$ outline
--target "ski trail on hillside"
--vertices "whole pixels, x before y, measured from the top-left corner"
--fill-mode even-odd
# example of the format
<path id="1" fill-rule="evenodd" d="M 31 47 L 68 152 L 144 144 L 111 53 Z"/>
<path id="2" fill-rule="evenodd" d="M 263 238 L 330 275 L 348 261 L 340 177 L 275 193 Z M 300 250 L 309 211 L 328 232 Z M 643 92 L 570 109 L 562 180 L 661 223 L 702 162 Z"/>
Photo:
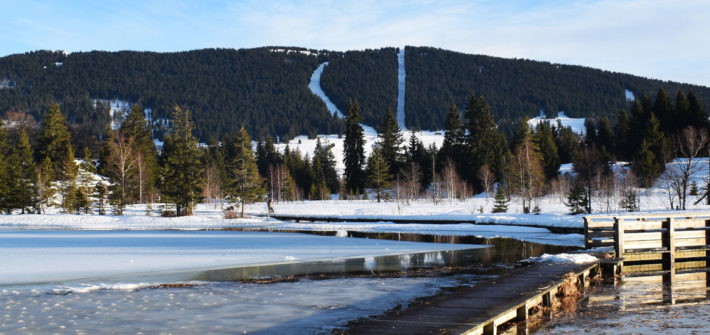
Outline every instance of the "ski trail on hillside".
<path id="1" fill-rule="evenodd" d="M 319 97 L 326 105 L 327 108 L 332 115 L 336 115 L 343 120 L 345 117 L 344 115 L 327 96 L 322 89 L 320 82 L 321 76 L 325 66 L 329 63 L 328 62 L 321 63 L 312 74 L 310 82 L 308 86 L 312 93 Z M 365 134 L 377 134 L 376 130 L 372 127 L 365 125 L 361 123 L 360 126 L 362 127 Z"/>
<path id="2" fill-rule="evenodd" d="M 397 119 L 399 126 L 402 130 L 407 130 L 405 123 L 405 115 L 404 111 L 405 99 L 405 83 L 406 75 L 405 70 L 404 47 L 398 53 L 398 85 L 397 108 L 396 106 L 397 114 Z"/>
<path id="3" fill-rule="evenodd" d="M 327 108 L 332 115 L 337 115 L 339 118 L 344 119 L 344 115 L 340 111 L 332 102 L 327 96 L 322 89 L 320 83 L 321 76 L 325 66 L 328 65 L 328 61 L 320 64 L 313 73 L 311 77 L 310 82 L 308 86 L 312 93 L 319 97 L 326 105 Z"/>

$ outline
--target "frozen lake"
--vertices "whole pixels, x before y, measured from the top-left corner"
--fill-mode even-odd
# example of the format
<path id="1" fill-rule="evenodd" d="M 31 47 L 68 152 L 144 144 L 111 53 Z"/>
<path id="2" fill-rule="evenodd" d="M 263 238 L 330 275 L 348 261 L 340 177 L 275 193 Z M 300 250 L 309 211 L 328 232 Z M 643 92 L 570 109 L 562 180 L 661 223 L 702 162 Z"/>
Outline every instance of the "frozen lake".
<path id="1" fill-rule="evenodd" d="M 485 249 L 475 245 L 410 242 L 281 233 L 219 231 L 50 231 L 42 230 L 20 231 L 0 230 L 0 326 L 0 333 L 102 333 L 107 331 L 119 333 L 171 333 L 175 334 L 214 333 L 326 333 L 353 320 L 379 314 L 397 306 L 405 307 L 413 299 L 438 293 L 442 288 L 470 284 L 477 280 L 473 275 L 396 277 L 392 278 L 338 276 L 325 280 L 306 279 L 267 284 L 232 281 L 251 277 L 301 275 L 312 273 L 362 273 L 406 270 L 450 265 L 469 253 L 480 253 Z"/>
<path id="2" fill-rule="evenodd" d="M 175 280 L 185 280 L 199 271 L 221 268 L 314 261 L 403 254 L 419 252 L 469 249 L 481 246 L 405 242 L 363 239 L 355 239 L 287 233 L 217 231 L 0 231 L 0 285 L 78 281 L 122 278 L 127 280 L 158 275 L 170 275 Z"/>

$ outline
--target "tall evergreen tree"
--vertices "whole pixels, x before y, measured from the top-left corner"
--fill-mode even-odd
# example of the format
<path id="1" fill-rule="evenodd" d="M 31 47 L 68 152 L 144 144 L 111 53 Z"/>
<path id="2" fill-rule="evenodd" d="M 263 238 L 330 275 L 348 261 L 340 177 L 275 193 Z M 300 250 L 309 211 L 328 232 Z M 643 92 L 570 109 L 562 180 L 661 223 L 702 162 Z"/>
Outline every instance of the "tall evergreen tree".
<path id="1" fill-rule="evenodd" d="M 368 160 L 367 167 L 367 175 L 368 185 L 375 191 L 377 200 L 380 203 L 384 190 L 385 190 L 391 187 L 392 176 L 389 171 L 390 171 L 387 160 L 384 158 L 383 149 L 378 147 L 373 150 Z"/>
<path id="2" fill-rule="evenodd" d="M 161 159 L 163 175 L 162 174 L 161 192 L 167 199 L 176 204 L 176 215 L 180 216 L 190 214 L 194 203 L 199 200 L 202 190 L 202 184 L 203 169 L 200 161 L 201 153 L 197 145 L 197 140 L 193 134 L 194 126 L 190 118 L 189 110 L 176 107 L 173 113 L 171 121 L 171 132 L 165 138 Z"/>
<path id="3" fill-rule="evenodd" d="M 64 167 L 69 165 L 69 160 L 74 158 L 73 150 L 71 144 L 70 134 L 67 128 L 65 119 L 58 104 L 52 104 L 44 115 L 41 124 L 38 147 L 39 151 L 39 161 L 43 161 L 45 157 L 49 157 L 53 165 L 55 176 L 54 180 L 67 180 L 71 178 L 75 171 L 65 171 Z"/>
<path id="4" fill-rule="evenodd" d="M 630 147 L 631 126 L 629 117 L 625 110 L 622 109 L 617 116 L 617 121 L 613 132 L 614 136 L 612 152 L 619 160 L 626 161 L 630 161 L 632 157 L 632 151 Z"/>
<path id="5" fill-rule="evenodd" d="M 227 189 L 228 195 L 240 201 L 241 211 L 240 217 L 244 217 L 245 204 L 252 203 L 260 200 L 263 195 L 262 180 L 259 175 L 256 163 L 256 159 L 252 150 L 251 138 L 243 126 L 238 133 L 233 136 L 233 149 L 234 155 L 227 166 L 230 183 Z"/>
<path id="6" fill-rule="evenodd" d="M 335 157 L 332 151 L 335 145 L 332 143 L 322 143 L 319 138 L 317 140 L 313 158 L 313 165 L 314 175 L 316 175 L 316 158 L 322 175 L 323 181 L 330 194 L 335 194 L 339 193 L 340 184 L 338 178 L 336 167 L 336 162 Z M 318 177 L 315 178 L 317 181 Z"/>
<path id="7" fill-rule="evenodd" d="M 461 175 L 461 161 L 462 163 L 465 148 L 464 145 L 466 140 L 464 130 L 462 126 L 460 113 L 456 105 L 452 102 L 446 115 L 444 140 L 441 148 L 439 151 L 437 159 L 440 162 L 445 162 L 449 160 L 453 162 L 457 165 L 457 172 Z M 439 164 L 439 171 L 443 165 L 444 164 Z"/>
<path id="8" fill-rule="evenodd" d="M 16 182 L 18 188 L 13 192 L 17 194 L 18 200 L 18 206 L 21 210 L 22 214 L 34 212 L 37 207 L 37 194 L 36 190 L 37 180 L 37 175 L 34 160 L 34 154 L 31 147 L 27 133 L 23 128 L 15 149 L 18 157 L 19 171 L 19 178 Z"/>
<path id="9" fill-rule="evenodd" d="M 476 96 L 473 92 L 469 98 L 464 114 L 468 133 L 466 138 L 467 152 L 466 173 L 463 178 L 473 183 L 478 190 L 482 190 L 482 183 L 476 176 L 478 170 L 483 166 L 489 167 L 496 175 L 500 169 L 499 162 L 496 158 L 496 151 L 501 147 L 500 138 L 501 138 L 487 102 L 483 95 Z"/>
<path id="10" fill-rule="evenodd" d="M 11 195 L 10 184 L 11 180 L 9 175 L 8 154 L 7 133 L 3 122 L 0 120 L 0 211 L 6 213 L 11 210 Z"/>
<path id="11" fill-rule="evenodd" d="M 677 134 L 683 129 L 689 126 L 693 126 L 696 127 L 696 125 L 690 123 L 691 112 L 690 111 L 690 103 L 682 89 L 683 88 L 679 88 L 676 97 L 674 109 L 674 125 L 673 133 Z"/>
<path id="12" fill-rule="evenodd" d="M 377 145 L 381 148 L 381 154 L 388 163 L 391 175 L 396 175 L 402 163 L 402 155 L 401 148 L 403 141 L 402 133 L 397 122 L 395 115 L 391 109 L 387 109 L 379 126 L 379 136 L 380 140 Z"/>
<path id="13" fill-rule="evenodd" d="M 658 118 L 660 126 L 660 129 L 664 134 L 669 135 L 674 132 L 677 122 L 677 115 L 674 115 L 674 110 L 669 97 L 665 91 L 664 87 L 660 87 L 657 93 L 655 102 L 653 108 L 653 112 L 656 118 Z"/>
<path id="14" fill-rule="evenodd" d="M 364 149 L 364 133 L 363 128 L 359 125 L 362 119 L 360 115 L 360 108 L 356 100 L 353 104 L 352 100 L 349 104 L 348 111 L 345 122 L 344 157 L 344 162 L 345 168 L 344 173 L 346 192 L 353 194 L 359 194 L 363 191 L 362 186 L 365 182 L 363 168 L 365 162 Z"/>
<path id="15" fill-rule="evenodd" d="M 153 140 L 151 124 L 145 118 L 145 114 L 143 108 L 136 104 L 132 106 L 131 110 L 121 124 L 120 131 L 123 132 L 126 138 L 132 138 L 137 156 L 138 181 L 131 190 L 131 198 L 135 199 L 139 202 L 144 202 L 148 200 L 147 195 L 152 194 L 153 187 L 157 184 L 159 175 L 157 159 L 157 151 Z"/>
<path id="16" fill-rule="evenodd" d="M 644 141 L 642 144 L 641 150 L 636 154 L 631 168 L 638 180 L 640 186 L 646 188 L 652 186 L 654 181 L 660 176 L 661 172 L 660 172 L 657 164 L 655 163 L 656 159 L 655 155 L 650 149 L 648 144 Z"/>
<path id="17" fill-rule="evenodd" d="M 689 91 L 687 95 L 689 106 L 689 116 L 688 123 L 699 129 L 703 128 L 707 129 L 710 127 L 710 123 L 706 114 L 704 110 L 703 104 L 701 99 L 694 94 L 693 91 Z"/>
<path id="18" fill-rule="evenodd" d="M 546 121 L 537 125 L 535 133 L 535 141 L 540 151 L 541 160 L 546 179 L 550 179 L 556 176 L 558 173 L 560 165 L 560 161 L 557 144 L 556 145 L 552 128 Z"/>

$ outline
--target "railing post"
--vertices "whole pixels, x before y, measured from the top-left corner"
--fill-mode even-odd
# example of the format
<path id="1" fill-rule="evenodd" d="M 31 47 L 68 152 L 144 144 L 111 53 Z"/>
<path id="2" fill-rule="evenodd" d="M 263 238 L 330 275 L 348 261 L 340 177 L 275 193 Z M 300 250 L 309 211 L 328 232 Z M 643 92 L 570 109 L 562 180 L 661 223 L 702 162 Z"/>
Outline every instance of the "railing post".
<path id="1" fill-rule="evenodd" d="M 589 225 L 588 217 L 585 217 L 583 218 L 584 222 L 584 237 L 585 249 L 588 249 L 592 247 L 589 242 L 589 229 L 588 225 Z"/>
<path id="2" fill-rule="evenodd" d="M 674 272 L 675 268 L 675 252 L 674 229 L 674 223 L 675 219 L 670 217 L 663 221 L 662 227 L 664 230 L 662 233 L 662 247 L 668 251 L 663 253 L 662 262 L 662 269 L 665 271 L 669 271 Z"/>
<path id="3" fill-rule="evenodd" d="M 708 248 L 710 245 L 710 220 L 705 220 L 705 247 Z M 705 259 L 706 267 L 710 267 L 710 249 L 707 249 L 706 248 Z M 709 280 L 710 282 L 710 276 L 708 276 Z"/>
<path id="4" fill-rule="evenodd" d="M 623 258 L 624 250 L 624 243 L 623 239 L 624 235 L 623 219 L 614 216 L 614 225 L 615 235 L 614 242 L 616 254 L 616 258 Z"/>

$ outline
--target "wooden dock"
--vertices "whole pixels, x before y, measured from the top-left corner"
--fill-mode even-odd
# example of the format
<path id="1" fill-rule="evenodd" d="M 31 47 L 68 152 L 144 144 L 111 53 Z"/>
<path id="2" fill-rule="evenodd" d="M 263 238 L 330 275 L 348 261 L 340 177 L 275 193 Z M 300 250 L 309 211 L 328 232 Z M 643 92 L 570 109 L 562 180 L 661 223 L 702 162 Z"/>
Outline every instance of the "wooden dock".
<path id="1" fill-rule="evenodd" d="M 464 215 L 456 216 L 451 216 L 445 219 L 433 217 L 427 218 L 420 215 L 415 216 L 383 215 L 358 215 L 354 216 L 344 215 L 333 216 L 327 215 L 306 215 L 272 214 L 271 217 L 282 221 L 303 222 L 389 222 L 397 224 L 463 224 L 496 225 L 517 226 L 539 228 L 544 228 L 553 233 L 569 234 L 571 233 L 584 234 L 583 228 L 565 227 L 551 227 L 532 224 L 508 224 L 492 222 L 478 222 Z"/>
<path id="2" fill-rule="evenodd" d="M 588 286 L 590 275 L 595 275 L 599 270 L 599 264 L 555 264 L 543 263 L 519 268 L 497 278 L 468 288 L 464 288 L 450 294 L 439 296 L 427 302 L 415 305 L 401 311 L 362 323 L 345 331 L 346 334 L 497 334 L 499 326 L 512 321 L 526 322 L 533 308 L 543 306 L 551 306 L 566 274 L 573 273 L 577 278 L 577 286 Z"/>
<path id="3" fill-rule="evenodd" d="M 710 263 L 710 213 L 696 212 L 658 215 L 616 216 L 589 216 L 584 218 L 585 234 L 585 244 L 586 248 L 597 247 L 614 247 L 616 257 L 623 260 L 620 272 L 661 271 L 675 271 L 676 267 L 683 269 L 708 267 Z"/>

